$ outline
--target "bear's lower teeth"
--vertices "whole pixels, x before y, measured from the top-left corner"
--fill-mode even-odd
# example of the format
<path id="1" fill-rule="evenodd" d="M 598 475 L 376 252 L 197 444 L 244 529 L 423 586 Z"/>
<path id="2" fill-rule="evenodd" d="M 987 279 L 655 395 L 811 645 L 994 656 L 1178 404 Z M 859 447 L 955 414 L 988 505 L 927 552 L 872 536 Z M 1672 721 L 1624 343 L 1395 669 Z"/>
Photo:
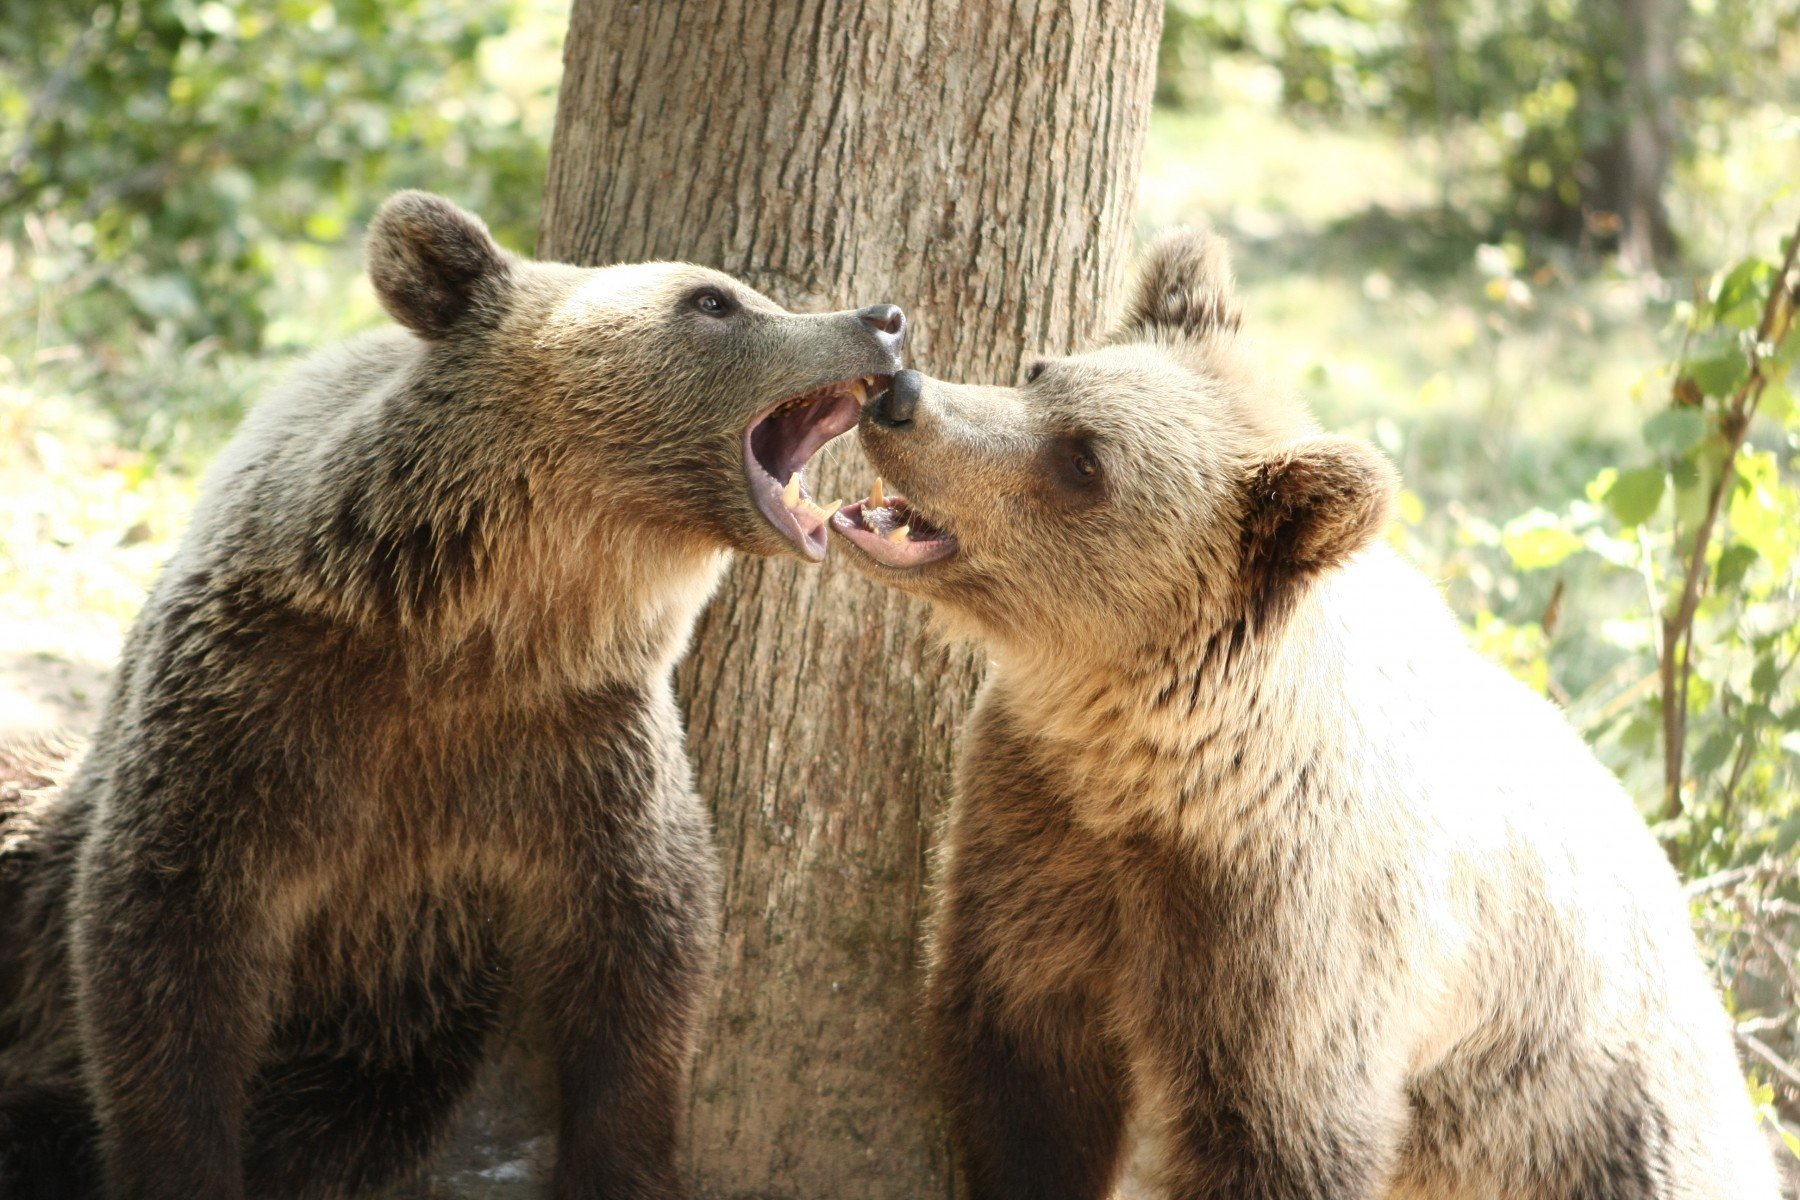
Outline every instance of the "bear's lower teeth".
<path id="1" fill-rule="evenodd" d="M 877 507 L 865 502 L 859 512 L 861 527 L 889 542 L 897 545 L 909 540 L 931 541 L 942 536 L 942 531 L 919 516 L 906 504 L 888 504 L 885 500 Z"/>

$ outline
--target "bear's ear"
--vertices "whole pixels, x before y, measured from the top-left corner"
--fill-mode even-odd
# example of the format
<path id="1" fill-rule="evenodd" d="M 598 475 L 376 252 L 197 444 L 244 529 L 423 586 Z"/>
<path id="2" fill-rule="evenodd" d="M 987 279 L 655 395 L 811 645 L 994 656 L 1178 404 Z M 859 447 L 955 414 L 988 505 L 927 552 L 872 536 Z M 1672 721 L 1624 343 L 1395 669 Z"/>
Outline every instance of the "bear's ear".
<path id="1" fill-rule="evenodd" d="M 385 202 L 371 224 L 365 244 L 370 278 L 383 305 L 395 319 L 424 338 L 441 339 L 463 322 L 489 322 L 496 317 L 511 273 L 511 258 L 499 247 L 481 220 L 442 197 L 418 191 L 401 191 Z"/>
<path id="2" fill-rule="evenodd" d="M 1196 339 L 1214 334 L 1235 335 L 1243 322 L 1231 270 L 1229 252 L 1223 240 L 1209 233 L 1186 229 L 1160 237 L 1145 256 L 1140 277 L 1121 326 L 1111 340 L 1121 342 L 1144 339 L 1155 334 Z"/>
<path id="3" fill-rule="evenodd" d="M 1388 459 L 1373 447 L 1357 439 L 1319 435 L 1290 445 L 1252 469 L 1248 482 L 1248 512 L 1245 527 L 1247 562 L 1263 584 L 1310 575 L 1336 566 L 1375 540 L 1386 526 L 1399 485 L 1398 474 Z"/>

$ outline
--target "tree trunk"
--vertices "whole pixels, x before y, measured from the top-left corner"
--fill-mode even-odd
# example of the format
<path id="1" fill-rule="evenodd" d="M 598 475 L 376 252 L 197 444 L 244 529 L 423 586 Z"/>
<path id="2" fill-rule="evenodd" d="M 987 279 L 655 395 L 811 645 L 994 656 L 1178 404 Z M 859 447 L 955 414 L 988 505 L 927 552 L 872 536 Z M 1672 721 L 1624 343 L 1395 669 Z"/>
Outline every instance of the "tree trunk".
<path id="1" fill-rule="evenodd" d="M 1132 227 L 1136 175 L 1152 92 L 1162 5 L 1154 0 L 990 0 L 986 3 L 868 5 L 840 0 L 574 0 L 539 255 L 584 264 L 677 257 L 726 269 L 793 308 L 821 309 L 890 301 L 906 308 L 912 330 L 908 362 L 935 374 L 985 381 L 1013 378 L 1027 354 L 1064 350 L 1094 333 L 1122 279 Z M 948 1196 L 949 1149 L 927 1092 L 916 1012 L 917 942 L 928 849 L 946 791 L 953 741 L 978 677 L 973 659 L 935 646 L 918 606 L 830 561 L 820 570 L 790 561 L 741 560 L 709 610 L 679 676 L 700 792 L 711 802 L 725 869 L 722 980 L 693 1080 L 690 1141 L 693 1177 L 703 1196 L 900 1197 Z M 813 467 L 815 496 L 852 496 L 870 477 L 858 453 L 843 444 Z"/>
<path id="2" fill-rule="evenodd" d="M 1591 222 L 1600 218 L 1602 232 L 1611 231 L 1623 262 L 1634 269 L 1648 270 L 1667 262 L 1678 249 L 1663 195 L 1673 162 L 1676 131 L 1672 103 L 1676 84 L 1675 47 L 1679 12 L 1673 0 L 1601 0 L 1590 8 L 1590 30 L 1596 45 L 1612 48 L 1615 60 L 1601 89 L 1606 139 L 1592 148 L 1586 166 L 1588 197 L 1583 201 Z"/>

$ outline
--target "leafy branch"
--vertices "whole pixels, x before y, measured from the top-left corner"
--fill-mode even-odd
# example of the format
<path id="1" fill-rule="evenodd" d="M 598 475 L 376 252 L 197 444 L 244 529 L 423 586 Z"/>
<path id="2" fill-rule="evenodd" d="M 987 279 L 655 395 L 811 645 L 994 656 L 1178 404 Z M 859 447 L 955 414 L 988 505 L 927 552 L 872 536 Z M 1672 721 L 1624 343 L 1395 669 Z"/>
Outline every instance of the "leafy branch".
<path id="1" fill-rule="evenodd" d="M 1800 270 L 1795 259 L 1800 247 L 1800 227 L 1790 236 L 1780 269 L 1771 283 L 1752 342 L 1745 349 L 1748 371 L 1727 397 L 1717 425 L 1725 441 L 1723 460 L 1707 492 L 1704 512 L 1679 558 L 1681 584 L 1677 603 L 1662 616 L 1659 646 L 1659 676 L 1664 755 L 1664 818 L 1672 819 L 1681 815 L 1695 622 L 1702 594 L 1713 574 L 1708 552 L 1725 500 L 1738 478 L 1738 460 L 1751 423 L 1774 374 L 1769 368 L 1793 327 L 1796 308 L 1800 303 Z M 1677 410 L 1704 404 L 1705 392 L 1692 373 L 1678 372 L 1671 401 Z M 1721 301 L 1728 300 L 1731 277 L 1727 279 Z"/>
<path id="2" fill-rule="evenodd" d="M 1751 1058 L 1760 1114 L 1800 1158 L 1800 972 L 1793 967 L 1800 903 L 1800 699 L 1791 682 L 1800 664 L 1800 412 L 1792 391 L 1800 341 L 1800 228 L 1773 258 L 1753 256 L 1720 273 L 1695 299 L 1673 375 L 1672 397 L 1641 427 L 1649 462 L 1602 469 L 1562 514 L 1533 510 L 1508 523 L 1501 541 L 1519 570 L 1552 568 L 1583 549 L 1628 576 L 1612 580 L 1624 606 L 1600 636 L 1626 655 L 1599 685 L 1573 708 L 1586 710 L 1589 735 L 1619 755 L 1614 762 L 1664 819 L 1659 831 L 1674 865 L 1688 877 L 1700 940 L 1736 1002 L 1739 1041 Z M 1650 749 L 1661 734 L 1661 760 Z"/>

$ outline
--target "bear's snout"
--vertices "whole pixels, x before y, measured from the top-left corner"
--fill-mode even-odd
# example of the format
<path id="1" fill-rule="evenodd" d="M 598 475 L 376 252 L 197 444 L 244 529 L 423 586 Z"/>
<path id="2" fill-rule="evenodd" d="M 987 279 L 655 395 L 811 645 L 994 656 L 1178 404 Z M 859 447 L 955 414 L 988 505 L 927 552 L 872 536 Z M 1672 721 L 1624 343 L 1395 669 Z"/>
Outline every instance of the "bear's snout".
<path id="1" fill-rule="evenodd" d="M 911 423 L 923 390 L 923 378 L 918 371 L 909 369 L 894 375 L 890 386 L 885 393 L 878 395 L 871 404 L 871 419 L 891 427 L 903 426 Z"/>
<path id="2" fill-rule="evenodd" d="M 858 311 L 858 318 L 877 335 L 877 339 L 886 348 L 897 354 L 905 332 L 906 320 L 903 309 L 891 304 L 876 304 Z"/>

